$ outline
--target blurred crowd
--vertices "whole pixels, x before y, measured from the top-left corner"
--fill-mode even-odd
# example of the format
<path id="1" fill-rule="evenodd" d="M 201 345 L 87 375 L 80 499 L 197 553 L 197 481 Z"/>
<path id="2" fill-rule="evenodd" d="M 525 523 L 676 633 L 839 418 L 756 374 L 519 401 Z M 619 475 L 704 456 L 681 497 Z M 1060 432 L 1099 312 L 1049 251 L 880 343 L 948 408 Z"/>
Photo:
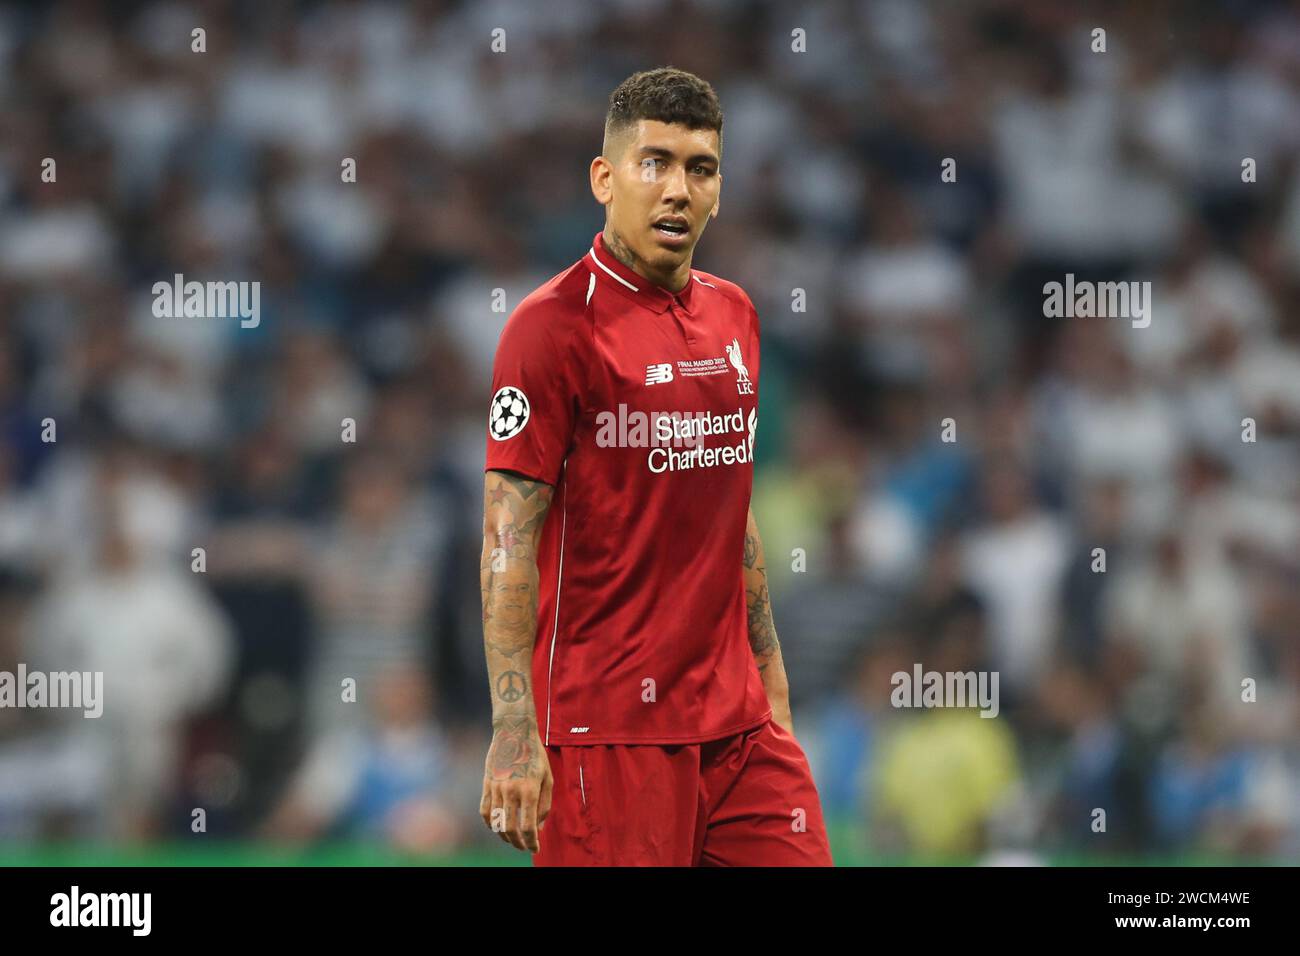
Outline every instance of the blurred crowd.
<path id="1" fill-rule="evenodd" d="M 500 845 L 476 816 L 490 718 L 477 585 L 490 364 L 506 310 L 583 254 L 604 218 L 586 183 L 611 88 L 635 70 L 674 64 L 712 82 L 726 111 L 722 211 L 703 237 L 694 265 L 742 284 L 757 304 L 765 333 L 754 506 L 765 544 L 796 722 L 841 848 L 886 857 L 1197 855 L 1294 860 L 1300 841 L 1300 3 L 1245 0 L 1071 5 L 1028 0 L 777 2 L 655 0 L 514 2 L 63 3 L 0 6 L 0 666 L 105 672 L 105 716 L 0 708 L 0 843 L 187 840 L 196 832 L 271 843 L 358 839 L 426 854 Z M 998 672 L 1000 715 L 893 707 L 891 674 L 929 670 Z M 261 283 L 261 320 L 155 317 L 151 287 L 174 277 Z M 1043 284 L 1077 280 L 1151 282 L 1152 320 L 1044 317 Z"/>

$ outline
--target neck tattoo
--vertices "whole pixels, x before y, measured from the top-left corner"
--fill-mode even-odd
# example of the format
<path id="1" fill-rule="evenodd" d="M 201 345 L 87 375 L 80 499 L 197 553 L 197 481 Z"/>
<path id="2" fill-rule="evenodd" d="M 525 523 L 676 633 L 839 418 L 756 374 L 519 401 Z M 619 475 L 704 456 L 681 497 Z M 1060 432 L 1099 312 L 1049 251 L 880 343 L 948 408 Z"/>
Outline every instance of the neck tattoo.
<path id="1" fill-rule="evenodd" d="M 658 280 L 650 277 L 651 270 L 627 245 L 613 230 L 604 230 L 603 239 L 606 250 L 619 262 L 637 274 L 647 278 L 653 283 L 667 289 L 672 292 L 680 292 L 681 288 L 673 289 L 668 282 Z M 671 282 L 672 276 L 663 277 Z M 638 264 L 642 267 L 637 268 Z"/>
<path id="2" fill-rule="evenodd" d="M 603 236 L 606 248 L 615 259 L 632 271 L 637 271 L 636 266 L 639 260 L 618 235 L 611 231 L 606 231 Z"/>

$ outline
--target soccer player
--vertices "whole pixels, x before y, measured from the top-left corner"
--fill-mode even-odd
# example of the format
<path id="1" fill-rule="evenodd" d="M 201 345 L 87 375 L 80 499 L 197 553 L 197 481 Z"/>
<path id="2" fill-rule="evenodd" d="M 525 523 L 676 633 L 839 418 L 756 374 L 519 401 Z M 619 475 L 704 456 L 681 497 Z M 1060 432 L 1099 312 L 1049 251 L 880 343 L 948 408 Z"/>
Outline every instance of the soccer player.
<path id="1" fill-rule="evenodd" d="M 820 803 L 805 755 L 794 737 L 786 676 L 769 603 L 762 544 L 750 507 L 760 365 L 759 320 L 747 293 L 731 282 L 691 268 L 694 248 L 719 207 L 723 115 L 712 86 L 688 72 L 666 67 L 630 76 L 611 94 L 602 152 L 589 167 L 592 193 L 606 211 L 604 228 L 580 260 L 526 297 L 506 322 L 495 357 L 489 418 L 481 579 L 484 636 L 493 708 L 493 738 L 487 755 L 480 811 L 485 823 L 540 865 L 832 865 Z"/>

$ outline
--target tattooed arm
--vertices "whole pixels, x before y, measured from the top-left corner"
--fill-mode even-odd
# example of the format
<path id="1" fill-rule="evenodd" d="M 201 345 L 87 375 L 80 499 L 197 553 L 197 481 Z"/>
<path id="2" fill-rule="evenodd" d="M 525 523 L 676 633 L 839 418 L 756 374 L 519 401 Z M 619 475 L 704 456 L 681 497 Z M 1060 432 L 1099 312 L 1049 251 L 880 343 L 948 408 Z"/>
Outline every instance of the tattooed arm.
<path id="1" fill-rule="evenodd" d="M 538 852 L 537 832 L 550 809 L 553 779 L 539 733 L 531 683 L 531 665 L 538 610 L 538 580 L 537 553 L 543 525 L 552 500 L 552 486 L 507 472 L 489 471 L 485 475 L 484 537 L 480 573 L 484 640 L 491 691 L 493 736 L 486 760 L 480 812 L 485 823 L 516 849 Z"/>
<path id="2" fill-rule="evenodd" d="M 749 513 L 744 545 L 743 578 L 746 600 L 750 646 L 773 712 L 773 720 L 793 735 L 792 718 L 789 701 L 789 688 L 780 648 L 773 621 L 767 584 L 764 551 L 755 520 L 751 509 Z"/>

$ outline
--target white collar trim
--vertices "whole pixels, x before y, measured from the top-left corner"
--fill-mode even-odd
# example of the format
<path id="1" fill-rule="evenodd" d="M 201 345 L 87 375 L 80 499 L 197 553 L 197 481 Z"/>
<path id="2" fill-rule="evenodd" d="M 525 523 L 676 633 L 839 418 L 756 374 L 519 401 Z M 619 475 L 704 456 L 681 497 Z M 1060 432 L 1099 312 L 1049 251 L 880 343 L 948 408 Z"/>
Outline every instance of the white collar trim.
<path id="1" fill-rule="evenodd" d="M 635 292 L 639 292 L 638 288 L 611 270 L 610 268 L 600 261 L 593 246 L 591 249 L 591 255 L 596 264 L 613 278 L 628 288 Z"/>

